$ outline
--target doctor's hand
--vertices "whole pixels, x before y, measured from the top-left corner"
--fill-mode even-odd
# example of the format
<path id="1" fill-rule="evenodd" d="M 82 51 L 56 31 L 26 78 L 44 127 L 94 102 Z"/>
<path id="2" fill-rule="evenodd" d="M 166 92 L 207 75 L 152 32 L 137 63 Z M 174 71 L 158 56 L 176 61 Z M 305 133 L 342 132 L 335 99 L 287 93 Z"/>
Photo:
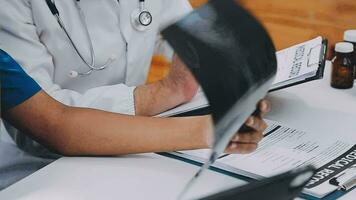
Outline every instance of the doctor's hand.
<path id="1" fill-rule="evenodd" d="M 151 116 L 155 115 L 189 101 L 194 97 L 197 92 L 199 85 L 190 71 L 177 55 L 174 55 L 172 62 L 171 68 L 169 74 L 162 80 L 151 84 L 145 85 L 140 86 L 136 88 L 134 93 L 135 101 L 135 107 L 136 115 Z"/>
<path id="2" fill-rule="evenodd" d="M 256 112 L 251 116 L 247 120 L 245 124 L 233 138 L 230 143 L 227 149 L 226 148 L 226 153 L 238 153 L 243 154 L 250 153 L 257 149 L 259 143 L 263 138 L 263 131 L 268 127 L 262 117 L 270 111 L 270 103 L 266 100 L 261 100 L 258 105 Z"/>

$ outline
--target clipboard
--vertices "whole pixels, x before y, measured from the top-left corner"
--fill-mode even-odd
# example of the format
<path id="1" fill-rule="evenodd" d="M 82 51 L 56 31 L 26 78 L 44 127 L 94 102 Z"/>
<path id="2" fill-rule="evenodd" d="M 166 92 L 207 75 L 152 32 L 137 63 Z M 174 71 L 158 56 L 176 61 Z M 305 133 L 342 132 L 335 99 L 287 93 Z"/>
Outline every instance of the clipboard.
<path id="1" fill-rule="evenodd" d="M 269 90 L 269 92 L 273 92 L 276 91 L 290 87 L 298 85 L 304 83 L 320 79 L 322 79 L 324 75 L 325 66 L 326 62 L 326 57 L 328 46 L 328 40 L 324 38 L 322 41 L 321 45 L 319 62 L 317 63 L 319 66 L 318 71 L 317 71 L 315 76 L 299 81 L 293 83 Z M 311 65 L 316 64 L 314 63 L 309 63 L 309 55 L 310 55 L 313 48 L 308 53 L 308 66 Z"/>

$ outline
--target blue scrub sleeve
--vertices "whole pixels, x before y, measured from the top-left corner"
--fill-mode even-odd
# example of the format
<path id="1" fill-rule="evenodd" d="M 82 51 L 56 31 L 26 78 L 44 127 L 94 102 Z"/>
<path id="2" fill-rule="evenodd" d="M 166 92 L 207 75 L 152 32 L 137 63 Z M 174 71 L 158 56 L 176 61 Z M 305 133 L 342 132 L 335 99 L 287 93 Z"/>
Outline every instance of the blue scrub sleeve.
<path id="1" fill-rule="evenodd" d="M 40 86 L 30 77 L 26 74 L 19 64 L 10 56 L 4 51 L 0 50 L 0 82 L 1 94 L 0 98 L 1 104 L 1 113 L 20 104 L 28 99 L 34 95 L 41 90 Z"/>

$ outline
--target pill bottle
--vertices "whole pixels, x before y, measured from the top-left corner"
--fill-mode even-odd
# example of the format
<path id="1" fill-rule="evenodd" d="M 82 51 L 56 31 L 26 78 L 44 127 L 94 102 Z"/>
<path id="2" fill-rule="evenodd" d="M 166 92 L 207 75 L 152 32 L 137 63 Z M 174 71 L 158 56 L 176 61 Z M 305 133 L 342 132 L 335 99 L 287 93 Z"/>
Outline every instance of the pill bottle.
<path id="1" fill-rule="evenodd" d="M 354 30 L 348 30 L 344 32 L 344 40 L 345 42 L 349 42 L 353 44 L 354 48 L 354 51 L 353 62 L 356 69 L 356 29 Z M 356 80 L 356 70 L 355 68 L 355 73 L 354 77 Z"/>
<path id="2" fill-rule="evenodd" d="M 355 68 L 353 63 L 352 61 L 354 54 L 353 44 L 346 42 L 340 42 L 335 45 L 335 55 L 333 59 L 332 60 L 332 69 L 331 86 L 335 88 L 342 89 L 348 89 L 353 87 L 354 81 Z"/>

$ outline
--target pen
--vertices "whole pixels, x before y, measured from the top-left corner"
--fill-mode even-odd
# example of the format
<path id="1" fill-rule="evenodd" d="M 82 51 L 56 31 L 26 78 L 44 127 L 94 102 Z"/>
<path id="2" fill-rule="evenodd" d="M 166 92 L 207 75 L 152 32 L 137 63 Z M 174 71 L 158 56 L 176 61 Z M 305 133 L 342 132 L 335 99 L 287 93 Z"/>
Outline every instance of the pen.
<path id="1" fill-rule="evenodd" d="M 356 175 L 354 175 L 354 176 L 343 183 L 339 185 L 339 189 L 344 190 L 342 191 L 347 191 L 351 189 L 355 186 L 356 186 Z"/>
<path id="2" fill-rule="evenodd" d="M 356 186 L 356 167 L 355 165 L 351 167 L 343 172 L 329 180 L 329 182 L 331 185 L 338 186 L 338 189 L 341 190 L 346 191 Z"/>

